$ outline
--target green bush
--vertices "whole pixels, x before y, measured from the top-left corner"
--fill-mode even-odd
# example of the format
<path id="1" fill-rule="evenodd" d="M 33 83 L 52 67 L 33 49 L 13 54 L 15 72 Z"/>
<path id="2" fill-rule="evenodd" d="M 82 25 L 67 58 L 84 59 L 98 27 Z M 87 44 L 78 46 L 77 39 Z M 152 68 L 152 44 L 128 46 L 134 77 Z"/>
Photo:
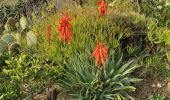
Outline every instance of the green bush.
<path id="1" fill-rule="evenodd" d="M 42 62 L 36 57 L 33 55 L 31 56 L 26 54 L 22 54 L 14 57 L 11 57 L 7 60 L 5 61 L 6 65 L 7 66 L 3 66 L 3 68 L 0 74 L 3 77 L 0 80 L 2 84 L 0 84 L 0 93 L 1 97 L 0 98 L 4 100 L 15 99 L 15 100 L 22 99 L 31 94 L 32 93 L 36 93 L 34 94 L 40 93 L 45 90 L 46 87 L 44 86 L 47 84 L 54 84 L 57 80 L 60 75 L 60 71 L 59 67 L 55 67 L 51 65 L 46 64 Z"/>
<path id="2" fill-rule="evenodd" d="M 158 94 L 155 96 L 152 95 L 147 98 L 147 100 L 165 100 L 165 97 L 159 94 Z"/>
<path id="3" fill-rule="evenodd" d="M 114 100 L 112 99 L 120 100 L 124 100 L 128 98 L 128 99 L 135 100 L 129 94 L 129 92 L 135 91 L 136 88 L 132 86 L 132 83 L 135 83 L 140 81 L 140 79 L 134 78 L 130 75 L 135 69 L 139 67 L 135 64 L 133 60 L 129 61 L 126 62 L 128 63 L 123 64 L 122 60 L 122 56 L 114 56 L 108 60 L 106 66 L 101 69 L 101 70 L 95 66 L 94 60 L 91 59 L 90 55 L 85 54 L 81 54 L 72 58 L 68 64 L 67 62 L 65 66 L 63 69 L 65 73 L 65 77 L 61 78 L 60 80 L 60 84 L 64 89 L 64 90 L 70 94 L 73 98 L 83 100 Z"/>
<path id="4" fill-rule="evenodd" d="M 145 14 L 146 16 L 157 19 L 158 21 L 158 25 L 162 27 L 170 27 L 170 21 L 168 16 L 170 16 L 170 11 L 169 13 L 170 9 L 170 5 L 168 0 L 152 0 L 150 1 L 146 1 L 141 4 L 141 12 Z"/>

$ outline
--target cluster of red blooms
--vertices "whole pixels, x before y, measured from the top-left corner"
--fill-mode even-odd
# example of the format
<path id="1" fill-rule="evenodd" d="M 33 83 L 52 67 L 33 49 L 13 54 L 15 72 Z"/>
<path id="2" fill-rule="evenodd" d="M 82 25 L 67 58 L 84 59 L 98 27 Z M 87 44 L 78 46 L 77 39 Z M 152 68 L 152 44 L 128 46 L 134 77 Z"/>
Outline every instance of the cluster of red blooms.
<path id="1" fill-rule="evenodd" d="M 102 65 L 105 66 L 105 60 L 108 58 L 107 53 L 108 49 L 104 46 L 104 44 L 100 42 L 101 43 L 97 43 L 96 47 L 92 54 L 92 57 L 93 55 L 96 59 L 96 67 L 100 61 Z"/>
<path id="2" fill-rule="evenodd" d="M 70 20 L 71 22 L 71 17 L 67 15 L 69 14 L 65 12 L 66 13 L 62 13 L 62 18 L 60 18 L 59 23 L 58 32 L 59 30 L 59 38 L 61 42 L 62 40 L 65 44 L 67 42 L 68 44 L 71 40 L 71 25 Z M 108 49 L 104 46 L 104 44 L 100 42 L 101 43 L 97 43 L 95 50 L 93 51 L 92 56 L 95 57 L 96 61 L 96 66 L 98 66 L 99 62 L 104 66 L 105 66 L 105 62 L 108 57 L 107 53 Z M 101 16 L 105 16 L 106 14 L 106 9 L 107 5 L 104 0 L 99 0 L 98 2 L 100 14 Z M 51 38 L 51 26 L 49 23 L 48 26 L 47 36 L 49 44 L 50 44 Z M 67 1 L 70 3 L 70 0 Z"/>
<path id="3" fill-rule="evenodd" d="M 107 5 L 104 0 L 99 0 L 98 2 L 100 14 L 101 16 L 105 16 L 106 14 L 107 9 Z"/>
<path id="4" fill-rule="evenodd" d="M 61 14 L 64 16 L 60 19 L 59 24 L 60 24 L 58 29 L 59 31 L 59 38 L 62 42 L 63 40 L 65 44 L 65 42 L 70 42 L 71 40 L 71 25 L 70 20 L 71 22 L 71 17 L 67 15 L 69 14 L 65 13 Z"/>

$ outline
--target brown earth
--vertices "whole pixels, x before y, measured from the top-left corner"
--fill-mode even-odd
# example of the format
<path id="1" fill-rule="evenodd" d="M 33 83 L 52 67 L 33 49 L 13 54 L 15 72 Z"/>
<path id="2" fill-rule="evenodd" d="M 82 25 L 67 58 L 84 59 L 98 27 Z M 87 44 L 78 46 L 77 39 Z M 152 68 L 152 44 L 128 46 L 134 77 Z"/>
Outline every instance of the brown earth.
<path id="1" fill-rule="evenodd" d="M 138 88 L 136 89 L 135 93 L 131 94 L 135 97 L 135 100 L 147 100 L 145 99 L 152 95 L 155 95 L 160 94 L 161 96 L 165 96 L 165 100 L 170 100 L 170 80 L 158 81 L 148 80 L 144 80 L 138 84 L 137 85 L 136 87 Z"/>

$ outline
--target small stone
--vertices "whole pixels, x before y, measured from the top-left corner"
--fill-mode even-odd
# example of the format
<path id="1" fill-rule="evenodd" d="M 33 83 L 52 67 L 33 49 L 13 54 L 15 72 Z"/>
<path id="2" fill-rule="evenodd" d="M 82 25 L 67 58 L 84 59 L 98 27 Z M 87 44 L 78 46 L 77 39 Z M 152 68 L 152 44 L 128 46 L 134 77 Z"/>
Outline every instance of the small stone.
<path id="1" fill-rule="evenodd" d="M 154 84 L 152 84 L 151 87 L 154 88 L 157 86 Z"/>
<path id="2" fill-rule="evenodd" d="M 170 82 L 168 82 L 167 87 L 167 91 L 170 92 Z"/>
<path id="3" fill-rule="evenodd" d="M 157 88 L 161 88 L 163 86 L 159 83 L 157 83 Z"/>

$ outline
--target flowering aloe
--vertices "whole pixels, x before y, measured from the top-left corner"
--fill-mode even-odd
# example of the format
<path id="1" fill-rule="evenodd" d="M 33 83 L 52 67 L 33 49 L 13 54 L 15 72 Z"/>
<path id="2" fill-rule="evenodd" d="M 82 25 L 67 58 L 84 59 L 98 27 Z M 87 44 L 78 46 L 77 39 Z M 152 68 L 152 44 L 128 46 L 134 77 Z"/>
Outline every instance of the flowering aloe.
<path id="1" fill-rule="evenodd" d="M 71 40 L 71 25 L 70 20 L 71 22 L 71 18 L 70 15 L 69 17 L 67 13 L 63 13 L 63 17 L 60 19 L 59 24 L 60 24 L 58 29 L 59 31 L 59 38 L 62 42 L 63 40 L 65 44 L 65 42 L 70 42 Z"/>
<path id="2" fill-rule="evenodd" d="M 101 16 L 105 16 L 106 14 L 106 9 L 107 5 L 104 0 L 99 0 L 98 2 L 100 14 Z"/>
<path id="3" fill-rule="evenodd" d="M 96 47 L 92 54 L 96 59 L 96 67 L 100 61 L 102 65 L 105 66 L 105 61 L 108 57 L 107 53 L 108 49 L 105 47 L 103 43 L 97 43 Z"/>
<path id="4" fill-rule="evenodd" d="M 49 23 L 48 26 L 47 36 L 49 44 L 50 44 L 51 38 L 51 25 Z"/>

